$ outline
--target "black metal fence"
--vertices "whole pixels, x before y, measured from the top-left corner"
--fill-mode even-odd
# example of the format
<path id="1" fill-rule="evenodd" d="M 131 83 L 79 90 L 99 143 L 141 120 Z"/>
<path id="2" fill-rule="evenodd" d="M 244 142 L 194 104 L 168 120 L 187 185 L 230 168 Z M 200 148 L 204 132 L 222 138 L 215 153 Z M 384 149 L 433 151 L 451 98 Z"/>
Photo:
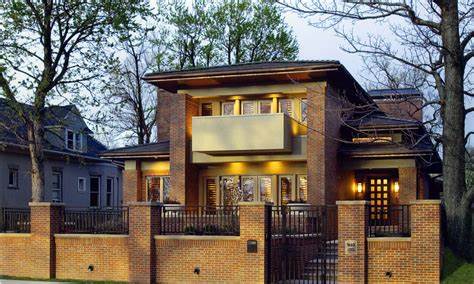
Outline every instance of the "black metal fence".
<path id="1" fill-rule="evenodd" d="M 30 231 L 31 216 L 29 208 L 0 208 L 0 232 L 15 233 L 29 233 Z"/>
<path id="2" fill-rule="evenodd" d="M 128 207 L 120 207 L 116 208 L 99 209 L 83 208 L 66 208 L 64 214 L 62 232 L 64 233 L 79 234 L 128 234 L 129 224 L 129 212 Z"/>
<path id="3" fill-rule="evenodd" d="M 277 206 L 272 208 L 271 214 L 270 231 L 269 238 L 271 238 L 267 262 L 269 266 L 269 273 L 268 277 L 271 283 L 336 283 L 337 261 L 337 240 L 338 236 L 337 227 L 337 206 Z"/>
<path id="4" fill-rule="evenodd" d="M 385 206 L 369 205 L 368 210 L 369 217 L 368 236 L 371 237 L 381 237 L 400 236 L 405 237 L 410 236 L 410 205 L 387 205 Z"/>
<path id="5" fill-rule="evenodd" d="M 160 234 L 167 235 L 221 235 L 238 236 L 240 233 L 239 206 L 215 206 L 211 207 L 201 206 L 165 206 L 162 207 L 161 216 Z"/>

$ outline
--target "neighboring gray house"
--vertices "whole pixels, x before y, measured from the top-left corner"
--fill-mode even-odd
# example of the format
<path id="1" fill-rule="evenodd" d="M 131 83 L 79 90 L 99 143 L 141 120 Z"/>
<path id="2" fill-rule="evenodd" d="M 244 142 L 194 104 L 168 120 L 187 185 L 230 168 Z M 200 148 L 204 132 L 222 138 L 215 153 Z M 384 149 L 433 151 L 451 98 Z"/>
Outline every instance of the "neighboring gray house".
<path id="1" fill-rule="evenodd" d="M 92 132 L 85 123 L 76 107 L 72 105 L 49 107 L 46 112 L 45 155 L 45 177 L 46 201 L 65 203 L 69 207 L 114 207 L 122 205 L 122 166 L 109 160 L 103 159 L 98 156 L 100 152 L 106 150 L 106 147 L 91 136 Z M 19 207 L 26 207 L 31 198 L 31 180 L 30 175 L 31 165 L 28 151 L 25 140 L 26 130 L 5 100 L 0 99 L 0 158 L 0 208 Z"/>

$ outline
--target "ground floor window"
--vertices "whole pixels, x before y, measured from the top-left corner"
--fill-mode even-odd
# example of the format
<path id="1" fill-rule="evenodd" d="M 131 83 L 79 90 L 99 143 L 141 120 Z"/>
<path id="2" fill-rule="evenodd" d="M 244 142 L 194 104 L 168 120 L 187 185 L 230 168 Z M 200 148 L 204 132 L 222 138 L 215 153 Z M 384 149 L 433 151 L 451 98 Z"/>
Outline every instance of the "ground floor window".
<path id="1" fill-rule="evenodd" d="M 9 167 L 8 182 L 8 188 L 13 189 L 18 189 L 19 182 L 18 181 L 19 178 L 18 169 L 17 167 Z"/>
<path id="2" fill-rule="evenodd" d="M 90 207 L 99 207 L 100 205 L 100 188 L 101 190 L 100 181 L 101 180 L 100 176 L 91 176 L 90 179 Z"/>
<path id="3" fill-rule="evenodd" d="M 63 178 L 62 171 L 58 170 L 53 170 L 52 175 L 52 202 L 62 202 L 62 190 Z"/>
<path id="4" fill-rule="evenodd" d="M 307 202 L 307 176 L 305 175 L 298 175 L 297 178 L 297 201 L 300 202 Z"/>
<path id="5" fill-rule="evenodd" d="M 146 180 L 147 202 L 153 202 L 170 203 L 170 176 L 146 176 Z"/>
<path id="6" fill-rule="evenodd" d="M 113 205 L 113 199 L 114 183 L 114 179 L 110 177 L 106 179 L 106 207 L 112 207 Z"/>
<path id="7" fill-rule="evenodd" d="M 281 204 L 284 205 L 288 204 L 292 199 L 292 176 L 279 176 L 279 184 L 280 192 Z"/>

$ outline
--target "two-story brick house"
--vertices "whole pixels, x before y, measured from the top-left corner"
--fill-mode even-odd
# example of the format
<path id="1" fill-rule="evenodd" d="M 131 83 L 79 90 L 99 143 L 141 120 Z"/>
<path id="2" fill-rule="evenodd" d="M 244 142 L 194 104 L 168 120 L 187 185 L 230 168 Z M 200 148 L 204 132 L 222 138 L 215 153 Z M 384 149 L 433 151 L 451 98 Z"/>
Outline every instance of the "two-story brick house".
<path id="1" fill-rule="evenodd" d="M 409 202 L 414 199 L 435 198 L 439 196 L 439 189 L 433 185 L 432 175 L 440 173 L 440 160 L 421 122 L 421 95 L 415 90 L 380 90 L 367 93 L 338 61 L 298 61 L 284 62 L 254 63 L 148 74 L 144 79 L 158 87 L 158 109 L 157 114 L 158 142 L 141 146 L 120 148 L 103 153 L 104 157 L 125 160 L 124 201 L 151 201 L 210 206 L 235 204 L 239 201 L 270 201 L 276 204 L 303 202 L 314 204 L 334 204 L 336 200 L 367 199 L 372 204 L 385 205 Z"/>

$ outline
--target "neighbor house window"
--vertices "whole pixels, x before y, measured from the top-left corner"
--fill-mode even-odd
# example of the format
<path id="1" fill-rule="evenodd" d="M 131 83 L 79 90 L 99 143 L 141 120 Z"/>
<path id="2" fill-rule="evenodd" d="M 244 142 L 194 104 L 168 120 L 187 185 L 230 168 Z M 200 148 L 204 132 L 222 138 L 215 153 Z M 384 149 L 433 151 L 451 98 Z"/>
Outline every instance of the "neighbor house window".
<path id="1" fill-rule="evenodd" d="M 113 194 L 114 182 L 113 178 L 107 178 L 106 183 L 106 207 L 112 207 L 113 205 Z"/>
<path id="2" fill-rule="evenodd" d="M 170 202 L 170 176 L 146 176 L 147 201 L 152 202 L 159 202 L 166 203 Z"/>
<path id="3" fill-rule="evenodd" d="M 8 184 L 8 188 L 13 189 L 18 189 L 18 179 L 19 175 L 18 168 L 16 167 L 9 167 Z"/>
<path id="4" fill-rule="evenodd" d="M 83 145 L 82 137 L 81 133 L 76 132 L 72 131 L 74 130 L 66 129 L 66 148 L 70 150 L 77 151 L 82 151 L 82 143 Z"/>
<path id="5" fill-rule="evenodd" d="M 301 122 L 306 123 L 307 123 L 307 99 L 302 99 L 301 102 L 301 108 L 300 106 L 301 114 Z"/>
<path id="6" fill-rule="evenodd" d="M 280 112 L 285 114 L 291 117 L 293 116 L 293 101 L 290 99 L 281 99 L 279 102 L 279 110 Z"/>
<path id="7" fill-rule="evenodd" d="M 307 176 L 305 175 L 298 175 L 297 184 L 297 189 L 298 201 L 305 202 L 307 201 Z"/>
<path id="8" fill-rule="evenodd" d="M 212 103 L 202 103 L 201 106 L 201 116 L 212 116 Z"/>
<path id="9" fill-rule="evenodd" d="M 100 205 L 100 188 L 101 190 L 100 181 L 100 176 L 91 176 L 90 179 L 90 207 L 99 207 Z"/>
<path id="10" fill-rule="evenodd" d="M 86 178 L 82 177 L 78 177 L 78 192 L 84 193 L 85 191 L 86 193 Z"/>
<path id="11" fill-rule="evenodd" d="M 280 196 L 281 200 L 281 204 L 284 205 L 288 204 L 291 200 L 292 192 L 292 177 L 290 176 L 280 176 L 279 179 Z"/>
<path id="12" fill-rule="evenodd" d="M 57 170 L 53 170 L 52 177 L 52 202 L 61 202 L 62 200 L 62 186 L 63 180 L 62 171 Z"/>
<path id="13" fill-rule="evenodd" d="M 234 115 L 234 102 L 223 102 L 222 105 L 222 115 Z"/>

